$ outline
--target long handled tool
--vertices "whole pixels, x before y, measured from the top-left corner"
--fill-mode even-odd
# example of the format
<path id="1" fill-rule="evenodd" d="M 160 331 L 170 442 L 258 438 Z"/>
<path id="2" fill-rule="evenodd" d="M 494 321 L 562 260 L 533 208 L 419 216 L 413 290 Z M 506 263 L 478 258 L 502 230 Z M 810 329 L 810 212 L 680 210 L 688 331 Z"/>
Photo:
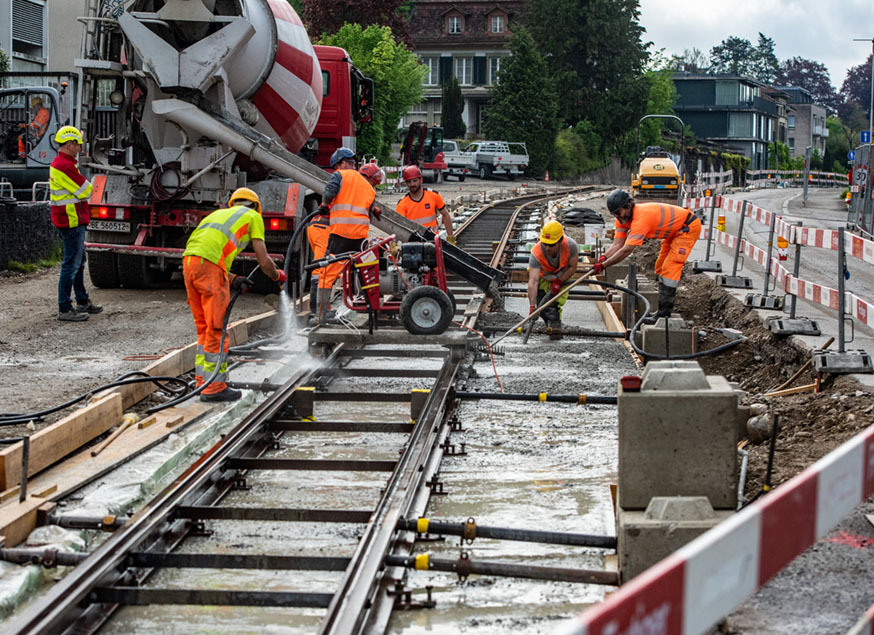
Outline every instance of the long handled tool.
<path id="1" fill-rule="evenodd" d="M 531 334 L 536 323 L 536 320 L 530 320 L 524 332 L 523 339 L 523 344 L 527 344 L 529 338 Z M 537 308 L 552 299 L 553 295 L 551 291 L 548 291 L 541 300 Z"/>
<path id="2" fill-rule="evenodd" d="M 496 340 L 490 343 L 491 347 L 495 345 L 512 333 L 517 331 L 523 325 L 530 320 L 536 319 L 542 311 L 556 301 L 565 292 L 571 289 L 582 282 L 594 273 L 594 268 L 592 268 L 579 278 L 567 286 L 563 288 L 561 294 L 554 297 L 549 300 L 544 302 L 525 318 L 507 331 Z"/>

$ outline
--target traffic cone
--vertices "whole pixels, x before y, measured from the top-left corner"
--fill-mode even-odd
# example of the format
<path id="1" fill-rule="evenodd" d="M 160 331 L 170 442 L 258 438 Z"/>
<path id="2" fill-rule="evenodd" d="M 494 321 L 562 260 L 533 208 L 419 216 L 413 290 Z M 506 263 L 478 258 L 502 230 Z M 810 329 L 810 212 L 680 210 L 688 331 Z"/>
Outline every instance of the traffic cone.
<path id="1" fill-rule="evenodd" d="M 549 179 L 549 174 L 548 169 L 545 173 L 545 179 L 543 179 L 547 182 L 549 182 L 550 178 Z"/>

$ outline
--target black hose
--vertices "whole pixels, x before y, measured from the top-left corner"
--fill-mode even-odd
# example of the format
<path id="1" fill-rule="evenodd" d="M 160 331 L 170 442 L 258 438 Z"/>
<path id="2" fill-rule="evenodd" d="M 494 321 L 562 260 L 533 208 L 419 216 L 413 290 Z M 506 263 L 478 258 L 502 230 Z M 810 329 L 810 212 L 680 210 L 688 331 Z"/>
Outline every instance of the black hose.
<path id="1" fill-rule="evenodd" d="M 296 225 L 295 229 L 289 241 L 285 256 L 284 266 L 286 275 L 289 281 L 293 280 L 291 269 L 292 258 L 292 254 L 300 249 L 295 249 L 295 245 L 298 241 L 300 232 L 304 230 L 309 223 L 310 220 L 320 213 L 320 208 L 316 209 L 304 217 L 302 221 Z M 293 297 L 292 300 L 297 300 L 297 297 Z"/>
<path id="2" fill-rule="evenodd" d="M 676 355 L 661 355 L 645 352 L 636 345 L 635 338 L 636 333 L 650 311 L 650 303 L 642 294 L 614 283 L 596 280 L 585 280 L 583 284 L 594 284 L 618 290 L 629 294 L 643 301 L 645 308 L 639 320 L 631 327 L 628 337 L 629 344 L 635 352 L 645 358 L 660 360 L 684 360 L 695 359 L 727 350 L 739 344 L 748 338 L 742 336 L 738 339 L 730 341 L 716 347 L 695 353 Z"/>
<path id="3" fill-rule="evenodd" d="M 148 375 L 142 371 L 134 371 L 133 373 L 129 373 L 110 383 L 98 387 L 88 392 L 74 398 L 62 404 L 39 412 L 28 414 L 0 414 L 0 426 L 19 425 L 28 423 L 32 421 L 41 421 L 48 415 L 67 408 L 88 398 L 97 393 L 114 387 L 131 384 L 147 382 L 154 382 L 159 388 L 167 390 L 168 387 L 159 382 L 171 382 L 182 383 L 187 389 L 187 382 L 179 377 L 161 376 L 154 376 Z M 129 377 L 134 374 L 143 375 L 138 377 Z"/>

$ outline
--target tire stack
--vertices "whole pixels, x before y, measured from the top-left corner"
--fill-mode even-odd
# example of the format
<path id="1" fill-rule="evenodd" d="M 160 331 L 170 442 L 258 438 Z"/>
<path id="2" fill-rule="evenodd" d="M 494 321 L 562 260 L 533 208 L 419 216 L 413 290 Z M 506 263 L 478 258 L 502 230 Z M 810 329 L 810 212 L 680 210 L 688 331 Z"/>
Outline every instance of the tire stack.
<path id="1" fill-rule="evenodd" d="M 10 261 L 27 263 L 36 261 L 48 255 L 60 241 L 51 220 L 48 202 L 20 203 L 13 201 L 1 201 L 0 206 L 0 270 L 6 270 Z"/>

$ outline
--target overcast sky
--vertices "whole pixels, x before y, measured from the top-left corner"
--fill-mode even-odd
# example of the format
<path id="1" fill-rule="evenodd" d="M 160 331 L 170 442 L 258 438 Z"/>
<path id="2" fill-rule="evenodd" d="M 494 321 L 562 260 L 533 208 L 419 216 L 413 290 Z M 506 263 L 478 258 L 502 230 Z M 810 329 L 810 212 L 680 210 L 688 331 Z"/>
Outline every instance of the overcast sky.
<path id="1" fill-rule="evenodd" d="M 685 49 L 698 48 L 708 57 L 711 48 L 730 36 L 741 37 L 756 45 L 759 31 L 775 41 L 775 53 L 780 61 L 798 56 L 823 63 L 829 71 L 833 85 L 839 91 L 849 68 L 864 62 L 872 51 L 871 42 L 852 42 L 853 38 L 874 38 L 874 0 L 842 0 L 838 3 L 819 0 L 640 0 L 641 12 L 640 23 L 646 30 L 643 41 L 652 41 L 652 50 L 665 49 L 666 55 L 681 54 Z"/>

